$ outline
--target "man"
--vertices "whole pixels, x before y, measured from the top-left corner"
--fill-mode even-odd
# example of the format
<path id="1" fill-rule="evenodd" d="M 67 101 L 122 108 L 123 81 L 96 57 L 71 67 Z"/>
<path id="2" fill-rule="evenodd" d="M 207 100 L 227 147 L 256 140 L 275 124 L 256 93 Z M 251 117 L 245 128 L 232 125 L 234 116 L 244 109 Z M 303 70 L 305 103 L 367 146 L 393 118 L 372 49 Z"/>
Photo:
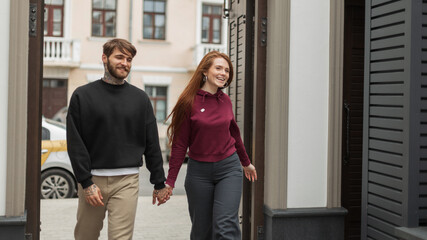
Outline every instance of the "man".
<path id="1" fill-rule="evenodd" d="M 131 68 L 132 60 L 137 51 L 133 45 L 124 39 L 114 39 L 104 43 L 102 59 L 105 71 L 103 78 L 80 87 L 75 90 L 71 98 L 67 118 L 67 137 L 68 151 L 76 178 L 79 183 L 78 190 L 79 202 L 77 212 L 77 222 L 74 234 L 76 239 L 92 240 L 98 238 L 103 225 L 106 211 L 108 211 L 108 239 L 132 239 L 137 204 L 139 185 L 139 168 L 143 163 L 141 155 L 145 156 L 146 165 L 151 174 L 150 181 L 154 185 L 153 198 L 153 205 L 158 201 L 158 205 L 162 204 L 169 199 L 170 194 L 164 183 L 165 179 L 163 167 L 163 162 L 159 145 L 157 125 L 151 103 L 146 93 L 138 88 L 131 85 L 125 81 Z"/>

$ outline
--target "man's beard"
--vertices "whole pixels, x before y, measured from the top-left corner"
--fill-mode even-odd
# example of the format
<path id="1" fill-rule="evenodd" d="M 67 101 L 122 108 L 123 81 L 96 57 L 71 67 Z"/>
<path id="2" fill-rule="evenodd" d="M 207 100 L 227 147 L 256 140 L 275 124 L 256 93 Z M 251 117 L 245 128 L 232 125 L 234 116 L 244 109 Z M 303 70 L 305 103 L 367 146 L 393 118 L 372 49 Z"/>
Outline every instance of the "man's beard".
<path id="1" fill-rule="evenodd" d="M 107 59 L 107 69 L 111 76 L 112 76 L 117 79 L 123 80 L 124 79 L 128 76 L 129 72 L 129 69 L 125 74 L 125 76 L 120 75 L 118 72 L 119 71 L 115 69 L 114 66 L 111 65 L 109 59 Z M 126 70 L 126 67 L 122 67 L 125 68 Z"/>

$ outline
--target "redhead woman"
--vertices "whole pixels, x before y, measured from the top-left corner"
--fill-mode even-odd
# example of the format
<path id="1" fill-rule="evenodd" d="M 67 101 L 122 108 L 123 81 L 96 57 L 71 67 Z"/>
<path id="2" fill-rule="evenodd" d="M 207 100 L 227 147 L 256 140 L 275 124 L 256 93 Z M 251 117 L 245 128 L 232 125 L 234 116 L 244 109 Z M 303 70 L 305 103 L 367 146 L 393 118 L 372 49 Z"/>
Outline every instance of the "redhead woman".
<path id="1" fill-rule="evenodd" d="M 168 129 L 168 135 L 172 149 L 168 175 L 166 183 L 169 188 L 173 189 L 177 176 L 188 150 L 189 159 L 185 184 L 190 216 L 192 223 L 191 240 L 216 240 L 220 239 L 241 240 L 241 234 L 239 225 L 238 212 L 242 189 L 243 171 L 247 179 L 254 182 L 257 178 L 256 169 L 251 163 L 243 144 L 238 127 L 233 114 L 231 101 L 228 95 L 221 90 L 231 84 L 233 77 L 233 67 L 228 55 L 214 51 L 204 56 L 191 79 L 179 98 L 170 115 L 172 122 Z"/>

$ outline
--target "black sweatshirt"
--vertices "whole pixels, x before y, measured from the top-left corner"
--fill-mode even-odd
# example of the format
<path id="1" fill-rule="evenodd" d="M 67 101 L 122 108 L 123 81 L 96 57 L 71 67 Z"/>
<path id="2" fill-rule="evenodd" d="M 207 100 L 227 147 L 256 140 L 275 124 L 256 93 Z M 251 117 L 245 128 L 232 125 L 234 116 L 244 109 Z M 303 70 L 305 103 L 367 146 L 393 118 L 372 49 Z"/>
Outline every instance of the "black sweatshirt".
<path id="1" fill-rule="evenodd" d="M 157 125 L 150 99 L 144 91 L 126 82 L 122 85 L 112 85 L 100 80 L 76 88 L 71 98 L 67 116 L 67 147 L 74 173 L 78 182 L 85 188 L 93 184 L 91 172 L 92 169 L 111 169 L 116 168 L 139 167 L 143 165 L 142 156 L 144 154 L 147 167 L 151 174 L 150 182 L 155 185 L 155 189 L 160 189 L 164 187 L 165 176 L 163 166 L 163 161 L 159 144 Z"/>

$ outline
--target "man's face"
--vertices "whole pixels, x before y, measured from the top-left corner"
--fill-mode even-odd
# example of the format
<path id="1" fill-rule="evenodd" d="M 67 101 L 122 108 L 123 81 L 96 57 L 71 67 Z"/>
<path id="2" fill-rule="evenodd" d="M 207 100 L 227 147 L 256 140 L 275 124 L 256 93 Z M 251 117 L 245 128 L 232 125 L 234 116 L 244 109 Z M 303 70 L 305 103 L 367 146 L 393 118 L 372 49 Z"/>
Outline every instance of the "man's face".
<path id="1" fill-rule="evenodd" d="M 110 56 L 108 57 L 104 54 L 103 53 L 102 59 L 107 68 L 107 71 L 114 77 L 118 79 L 125 79 L 128 75 L 131 68 L 132 62 L 132 57 L 130 53 L 126 51 L 122 52 L 116 48 Z"/>

